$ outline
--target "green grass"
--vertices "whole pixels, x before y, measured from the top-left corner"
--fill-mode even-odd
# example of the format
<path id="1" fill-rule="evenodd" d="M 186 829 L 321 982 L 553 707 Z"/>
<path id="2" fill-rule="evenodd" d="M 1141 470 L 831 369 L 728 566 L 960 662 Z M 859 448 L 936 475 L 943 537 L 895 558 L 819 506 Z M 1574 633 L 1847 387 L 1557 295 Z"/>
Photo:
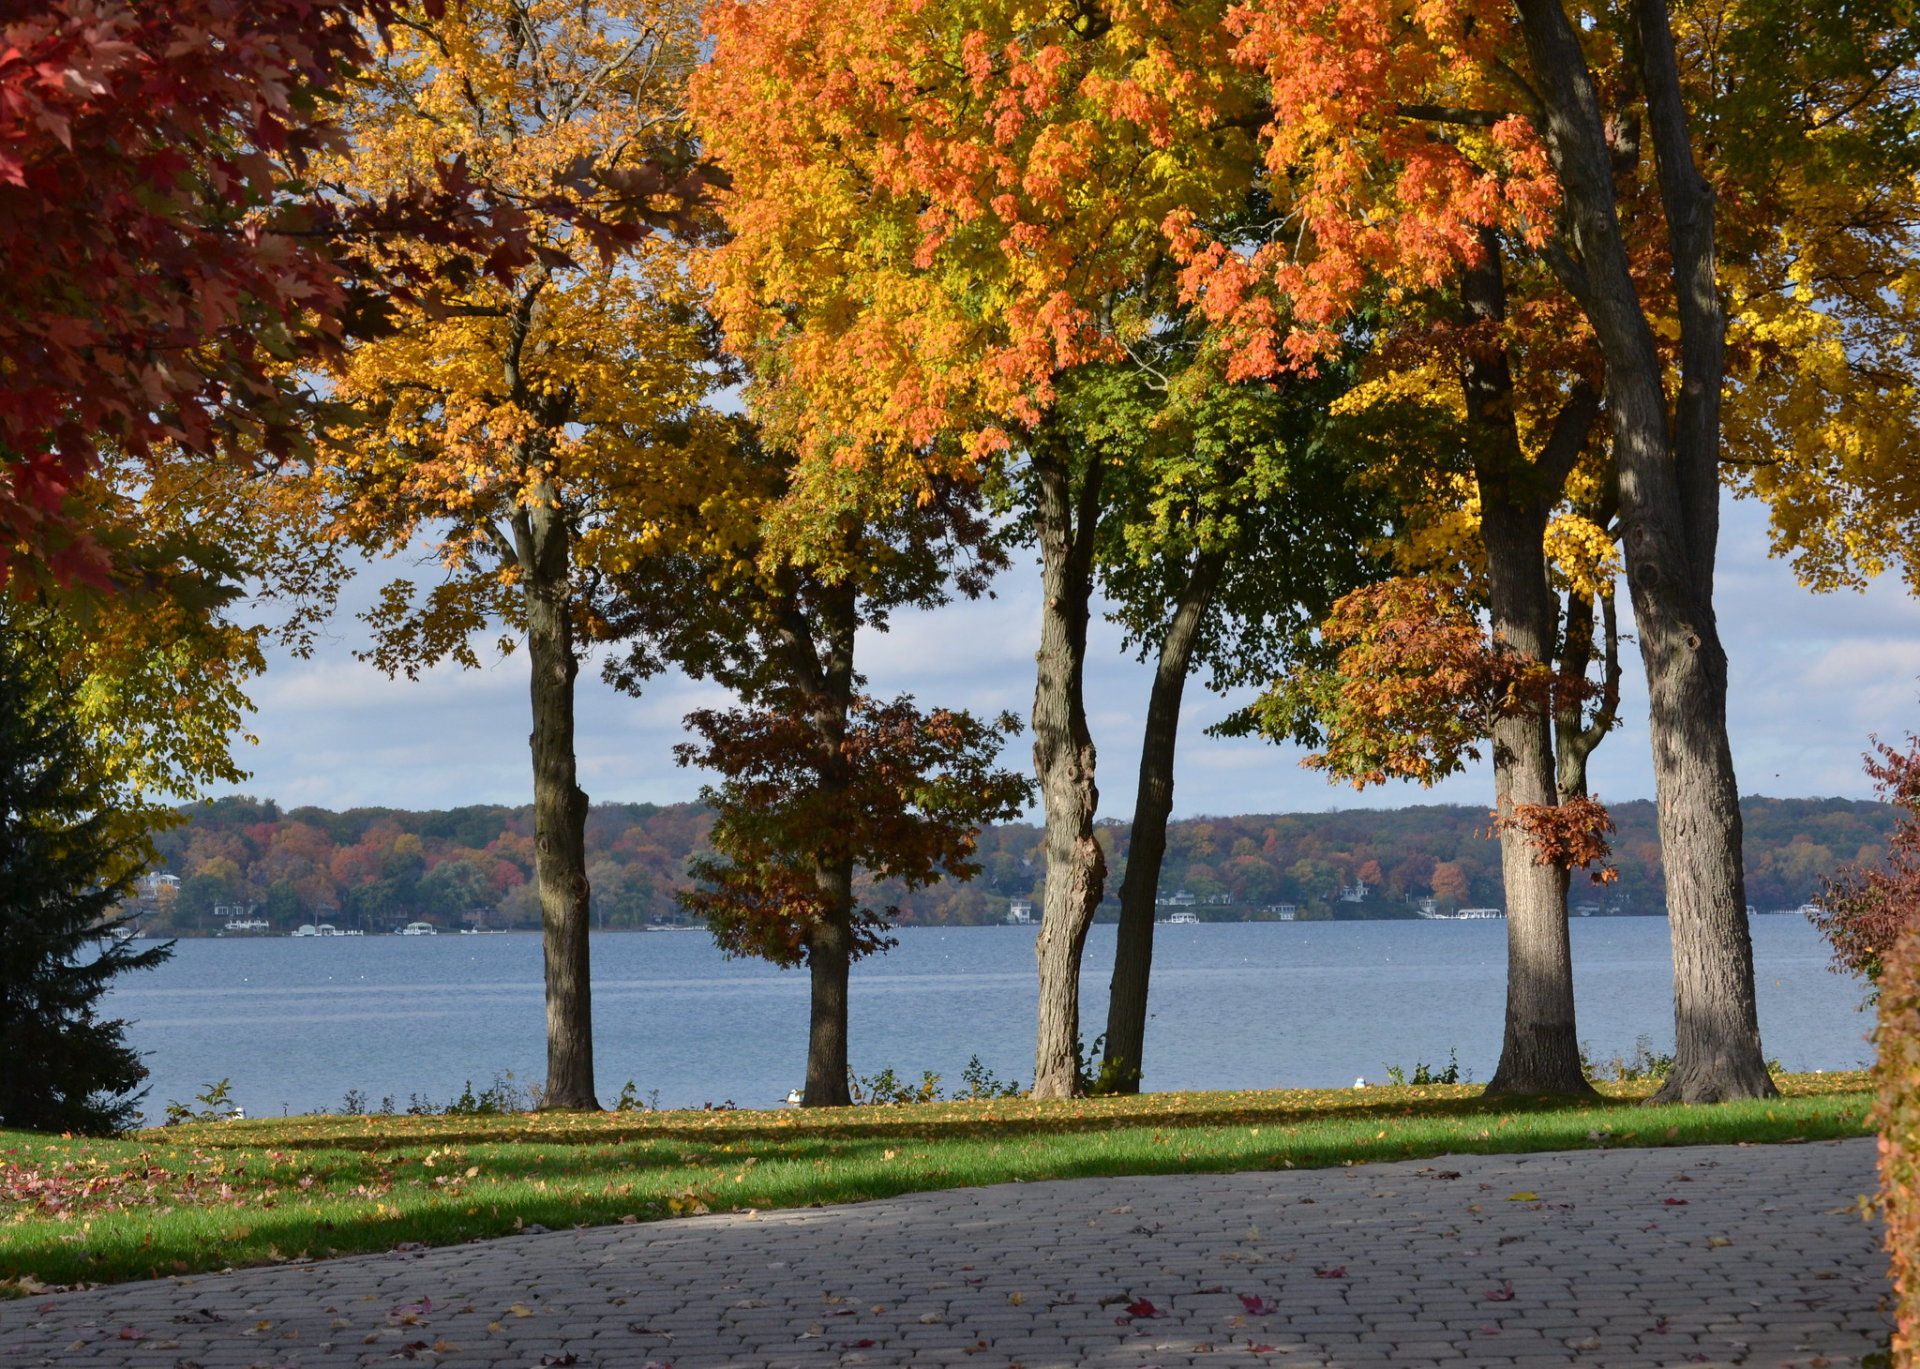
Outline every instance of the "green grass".
<path id="1" fill-rule="evenodd" d="M 1650 1085 L 1605 1085 L 1601 1101 L 1481 1099 L 1473 1086 L 1176 1094 L 1061 1102 L 1006 1100 L 818 1111 L 529 1114 L 488 1117 L 312 1117 L 172 1127 L 104 1141 L 0 1131 L 0 1292 L 31 1293 L 43 1286 L 110 1282 L 498 1236 L 536 1222 L 548 1228 L 650 1220 L 710 1211 L 855 1201 L 939 1188 L 1052 1178 L 1327 1166 L 1463 1153 L 1828 1139 L 1864 1135 L 1870 1100 L 1864 1073 L 1784 1077 L 1782 1099 L 1701 1107 L 1641 1107 Z"/>

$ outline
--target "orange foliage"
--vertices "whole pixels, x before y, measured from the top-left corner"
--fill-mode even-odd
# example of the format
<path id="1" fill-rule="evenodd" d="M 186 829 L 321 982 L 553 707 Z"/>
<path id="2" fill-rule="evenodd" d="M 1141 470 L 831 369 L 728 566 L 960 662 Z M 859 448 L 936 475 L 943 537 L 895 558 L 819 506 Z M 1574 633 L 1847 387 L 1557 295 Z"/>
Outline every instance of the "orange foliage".
<path id="1" fill-rule="evenodd" d="M 1619 871 L 1607 863 L 1612 851 L 1608 836 L 1615 826 L 1606 808 L 1595 799 L 1582 795 L 1551 805 L 1518 803 L 1506 817 L 1494 812 L 1496 830 L 1518 830 L 1526 835 L 1534 851 L 1535 863 L 1568 871 L 1595 865 L 1589 876 L 1596 885 L 1617 882 Z"/>

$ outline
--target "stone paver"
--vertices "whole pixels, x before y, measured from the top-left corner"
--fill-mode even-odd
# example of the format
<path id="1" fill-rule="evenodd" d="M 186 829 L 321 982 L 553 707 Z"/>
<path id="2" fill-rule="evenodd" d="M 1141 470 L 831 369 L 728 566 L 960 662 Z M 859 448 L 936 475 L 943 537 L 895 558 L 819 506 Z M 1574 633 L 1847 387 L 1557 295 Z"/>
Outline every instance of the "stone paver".
<path id="1" fill-rule="evenodd" d="M 970 1369 L 1275 1365 L 1290 1369 L 1567 1366 L 1852 1365 L 1885 1337 L 1885 1283 L 1877 1233 L 1851 1207 L 1872 1185 L 1872 1141 L 1458 1157 L 1327 1170 L 1056 1181 L 937 1192 L 865 1204 L 529 1235 L 450 1248 L 128 1285 L 0 1305 L 0 1367 L 125 1365 L 126 1369 L 329 1369 L 415 1361 L 457 1367 L 575 1365 L 585 1369 L 831 1369 L 856 1365 Z"/>

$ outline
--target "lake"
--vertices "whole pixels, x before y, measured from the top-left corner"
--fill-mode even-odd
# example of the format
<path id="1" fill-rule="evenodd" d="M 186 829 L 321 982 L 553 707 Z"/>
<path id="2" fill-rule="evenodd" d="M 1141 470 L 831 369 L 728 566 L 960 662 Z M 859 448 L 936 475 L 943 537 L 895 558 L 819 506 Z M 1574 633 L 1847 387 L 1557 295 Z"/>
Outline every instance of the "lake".
<path id="1" fill-rule="evenodd" d="M 106 998 L 106 1013 L 131 1020 L 129 1038 L 152 1069 L 148 1116 L 224 1077 L 251 1117 L 338 1108 L 348 1089 L 405 1103 L 415 1092 L 439 1102 L 508 1070 L 524 1082 L 545 1072 L 539 936 L 538 935 L 184 940 L 160 970 L 124 977 Z M 1207 924 L 1158 928 L 1144 1086 L 1150 1090 L 1337 1086 L 1385 1078 L 1388 1065 L 1445 1064 L 1451 1048 L 1475 1080 L 1487 1080 L 1497 1060 L 1503 1011 L 1504 922 L 1428 922 Z M 592 941 L 597 1078 L 603 1103 L 627 1080 L 665 1106 L 771 1106 L 804 1080 L 807 974 L 722 957 L 703 931 L 595 934 Z M 939 1072 L 952 1088 L 971 1055 L 1004 1080 L 1029 1081 L 1036 993 L 1031 927 L 902 928 L 897 949 L 854 968 L 850 1054 L 856 1074 Z M 1858 1068 L 1872 1059 L 1860 983 L 1828 972 L 1826 944 L 1802 917 L 1766 914 L 1752 920 L 1764 1047 L 1791 1071 Z M 1605 918 L 1572 922 L 1581 1036 L 1601 1058 L 1628 1053 L 1639 1035 L 1671 1050 L 1670 950 L 1664 918 Z M 1115 928 L 1098 925 L 1089 939 L 1083 982 L 1083 1025 L 1089 1039 L 1103 1028 Z"/>

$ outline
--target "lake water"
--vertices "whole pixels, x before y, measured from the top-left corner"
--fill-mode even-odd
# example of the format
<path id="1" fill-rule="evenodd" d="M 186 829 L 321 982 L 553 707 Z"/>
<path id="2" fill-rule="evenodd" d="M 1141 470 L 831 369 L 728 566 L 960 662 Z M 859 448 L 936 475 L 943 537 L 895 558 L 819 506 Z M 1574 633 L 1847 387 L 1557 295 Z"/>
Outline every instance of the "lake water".
<path id="1" fill-rule="evenodd" d="M 123 978 L 106 1001 L 152 1069 L 149 1116 L 225 1077 L 250 1116 L 339 1108 L 345 1092 L 443 1100 L 504 1070 L 528 1081 L 545 1072 L 540 942 L 536 935 L 186 940 L 160 970 Z M 1387 1065 L 1445 1064 L 1450 1047 L 1476 1080 L 1488 1079 L 1497 1059 L 1503 1010 L 1504 923 L 1430 922 L 1215 924 L 1158 928 L 1145 1080 L 1148 1090 L 1335 1086 L 1385 1078 Z M 603 1103 L 628 1079 L 667 1106 L 772 1105 L 804 1079 L 807 975 L 722 957 L 703 932 L 595 934 L 592 941 L 597 1077 Z M 1031 928 L 903 928 L 896 950 L 854 968 L 851 1051 L 855 1074 L 940 1072 L 951 1088 L 973 1054 L 1002 1079 L 1030 1079 L 1036 989 Z M 1790 1070 L 1856 1068 L 1872 1058 L 1860 984 L 1827 971 L 1827 947 L 1802 917 L 1778 915 L 1752 921 L 1764 1046 Z M 1670 951 L 1664 918 L 1576 919 L 1572 926 L 1581 1037 L 1600 1056 L 1628 1052 L 1640 1034 L 1671 1049 Z M 1083 1022 L 1089 1039 L 1103 1027 L 1115 929 L 1100 925 L 1090 935 L 1083 982 Z"/>

